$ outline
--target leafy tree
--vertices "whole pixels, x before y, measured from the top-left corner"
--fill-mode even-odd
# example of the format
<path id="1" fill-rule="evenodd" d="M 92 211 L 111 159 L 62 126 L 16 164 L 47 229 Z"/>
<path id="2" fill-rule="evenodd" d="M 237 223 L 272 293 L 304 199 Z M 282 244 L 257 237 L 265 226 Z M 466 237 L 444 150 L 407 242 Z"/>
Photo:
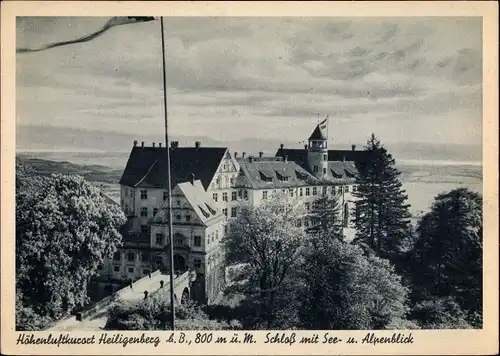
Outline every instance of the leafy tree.
<path id="1" fill-rule="evenodd" d="M 334 238 L 311 238 L 306 249 L 304 261 L 301 271 L 304 281 L 301 300 L 302 304 L 299 312 L 302 328 L 309 329 L 380 329 L 389 328 L 405 320 L 407 297 L 408 290 L 401 284 L 401 279 L 396 273 L 388 261 L 374 256 L 365 256 L 359 246 L 340 241 Z"/>
<path id="2" fill-rule="evenodd" d="M 412 309 L 409 315 L 410 318 L 415 320 L 422 329 L 466 329 L 471 327 L 467 320 L 467 316 L 461 309 L 457 302 L 451 297 L 446 297 L 442 298 L 435 298 L 417 303 Z"/>
<path id="3" fill-rule="evenodd" d="M 477 313 L 481 314 L 482 308 L 482 235 L 483 226 L 482 219 L 482 196 L 465 188 L 459 188 L 449 192 L 438 195 L 429 212 L 422 217 L 418 224 L 417 230 L 419 237 L 412 251 L 413 261 L 412 274 L 416 300 L 423 300 L 434 296 L 443 297 L 450 296 L 454 298 L 462 309 L 472 314 Z"/>
<path id="4" fill-rule="evenodd" d="M 118 228 L 125 222 L 125 218 L 118 205 L 110 204 L 99 190 L 79 176 L 71 176 L 55 175 L 43 178 L 27 170 L 20 169 L 16 179 L 16 289 L 21 297 L 20 303 L 42 317 L 57 318 L 88 302 L 87 289 L 90 279 L 98 273 L 98 268 L 106 258 L 110 258 L 122 240 Z M 23 324 L 18 324 L 18 328 L 23 328 Z"/>
<path id="5" fill-rule="evenodd" d="M 271 327 L 282 317 L 280 305 L 288 304 L 283 293 L 288 288 L 292 288 L 289 283 L 290 279 L 294 277 L 295 269 L 299 261 L 301 247 L 305 238 L 305 234 L 302 228 L 297 225 L 298 220 L 303 218 L 305 212 L 299 203 L 285 194 L 280 193 L 256 207 L 243 203 L 235 220 L 231 225 L 230 231 L 223 241 L 228 265 L 237 265 L 242 264 L 246 267 L 241 269 L 235 285 L 240 292 L 255 299 L 258 294 L 258 305 L 254 310 L 262 319 L 262 327 Z"/>
<path id="6" fill-rule="evenodd" d="M 171 329 L 171 314 L 170 301 L 166 294 L 156 293 L 147 299 L 136 303 L 125 302 L 121 301 L 114 304 L 108 312 L 108 319 L 105 328 L 107 330 L 167 330 Z M 238 329 L 240 326 L 239 321 L 233 320 L 229 322 L 210 319 L 200 306 L 193 303 L 187 303 L 176 307 L 176 330 L 215 330 Z"/>
<path id="7" fill-rule="evenodd" d="M 369 154 L 369 161 L 360 167 L 357 181 L 358 189 L 352 194 L 357 197 L 356 206 L 357 212 L 355 221 L 357 229 L 354 241 L 362 246 L 369 252 L 374 252 L 377 256 L 389 259 L 395 263 L 404 250 L 405 240 L 409 231 L 409 206 L 406 202 L 408 198 L 399 179 L 400 173 L 395 167 L 395 160 L 373 133 L 364 148 Z"/>

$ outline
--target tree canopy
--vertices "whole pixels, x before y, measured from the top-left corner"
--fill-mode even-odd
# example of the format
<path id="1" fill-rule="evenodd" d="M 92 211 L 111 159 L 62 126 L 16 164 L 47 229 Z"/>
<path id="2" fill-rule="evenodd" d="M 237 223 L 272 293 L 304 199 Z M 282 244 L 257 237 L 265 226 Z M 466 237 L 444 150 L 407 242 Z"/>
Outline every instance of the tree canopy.
<path id="1" fill-rule="evenodd" d="M 16 290 L 20 297 L 17 307 L 30 309 L 18 314 L 21 316 L 31 312 L 42 317 L 57 318 L 88 302 L 87 289 L 90 279 L 96 275 L 105 258 L 110 258 L 122 240 L 118 229 L 125 222 L 125 218 L 119 206 L 110 202 L 98 189 L 78 176 L 54 175 L 50 177 L 42 177 L 25 168 L 17 169 L 16 182 Z M 18 327 L 23 329 L 25 320 L 18 320 Z"/>
<path id="2" fill-rule="evenodd" d="M 298 221 L 303 218 L 305 212 L 298 202 L 287 195 L 280 193 L 256 207 L 243 203 L 235 220 L 231 225 L 230 233 L 223 239 L 228 265 L 245 264 L 244 273 L 239 274 L 242 280 L 240 285 L 247 294 L 258 293 L 262 315 L 266 315 L 266 319 L 271 325 L 276 316 L 275 309 L 279 299 L 279 294 L 284 290 L 284 283 L 295 271 L 301 247 L 305 238 L 304 230 L 298 226 Z"/>
<path id="3" fill-rule="evenodd" d="M 453 297 L 461 308 L 470 313 L 482 313 L 482 234 L 483 229 L 482 216 L 482 196 L 465 188 L 459 188 L 437 196 L 429 212 L 422 217 L 417 226 L 418 238 L 411 252 L 413 259 L 411 271 L 416 299 L 423 300 L 432 296 L 443 297 Z"/>

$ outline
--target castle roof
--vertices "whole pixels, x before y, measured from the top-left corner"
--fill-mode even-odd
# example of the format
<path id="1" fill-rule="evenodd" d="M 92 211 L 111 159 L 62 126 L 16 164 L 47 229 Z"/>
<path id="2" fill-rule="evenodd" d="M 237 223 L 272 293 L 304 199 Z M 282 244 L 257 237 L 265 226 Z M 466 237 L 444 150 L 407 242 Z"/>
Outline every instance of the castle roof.
<path id="1" fill-rule="evenodd" d="M 370 152 L 363 150 L 328 150 L 328 161 L 338 161 L 342 162 L 343 160 L 353 162 L 356 167 L 362 166 L 369 162 L 370 158 Z M 281 148 L 276 151 L 275 157 L 284 157 L 286 156 L 289 161 L 293 161 L 301 165 L 307 164 L 307 150 L 303 149 L 293 149 Z"/>
<path id="2" fill-rule="evenodd" d="M 240 162 L 240 175 L 236 178 L 235 187 L 244 187 L 256 189 L 264 189 L 287 188 L 320 184 L 320 181 L 300 166 L 294 162 L 275 161 L 263 160 L 262 161 Z"/>
<path id="3" fill-rule="evenodd" d="M 327 138 L 321 129 L 319 123 L 309 138 L 309 140 L 327 140 Z"/>
<path id="4" fill-rule="evenodd" d="M 192 175 L 199 180 L 205 189 L 207 189 L 215 174 L 223 157 L 228 149 L 227 147 L 177 147 L 173 149 L 170 147 L 171 175 L 171 184 L 173 188 L 179 183 L 192 180 Z M 165 147 L 144 147 L 133 147 L 124 171 L 119 183 L 123 185 L 134 187 L 166 188 L 168 180 L 167 173 L 167 156 Z"/>

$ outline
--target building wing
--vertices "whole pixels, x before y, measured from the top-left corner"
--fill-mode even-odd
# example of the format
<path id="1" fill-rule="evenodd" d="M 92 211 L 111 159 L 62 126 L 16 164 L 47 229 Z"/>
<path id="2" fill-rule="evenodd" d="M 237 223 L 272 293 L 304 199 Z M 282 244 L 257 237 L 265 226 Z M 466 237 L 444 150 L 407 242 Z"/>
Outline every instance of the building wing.
<path id="1" fill-rule="evenodd" d="M 175 187 L 178 183 L 190 181 L 194 175 L 195 179 L 200 180 L 204 188 L 207 189 L 228 148 L 220 147 L 176 147 L 170 148 L 171 168 L 171 177 L 172 187 Z M 163 147 L 150 147 L 137 146 L 133 147 L 124 171 L 120 180 L 120 184 L 132 187 L 142 187 L 166 189 L 167 181 L 167 160 L 166 149 Z"/>

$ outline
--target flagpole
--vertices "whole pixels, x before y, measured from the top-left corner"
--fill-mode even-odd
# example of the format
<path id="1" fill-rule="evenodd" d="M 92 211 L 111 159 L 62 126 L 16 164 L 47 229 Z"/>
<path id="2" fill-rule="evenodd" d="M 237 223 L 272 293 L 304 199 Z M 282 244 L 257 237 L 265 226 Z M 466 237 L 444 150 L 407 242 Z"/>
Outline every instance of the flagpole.
<path id="1" fill-rule="evenodd" d="M 166 55 L 164 33 L 164 28 L 163 17 L 160 17 L 161 33 L 162 55 L 163 88 L 165 132 L 165 144 L 167 160 L 167 186 L 168 198 L 167 202 L 168 218 L 169 251 L 170 269 L 170 286 L 171 316 L 171 330 L 175 330 L 175 309 L 174 286 L 174 262 L 172 224 L 172 213 L 171 209 L 172 205 L 171 188 L 171 176 L 170 153 L 168 130 L 167 92 L 166 73 Z"/>

